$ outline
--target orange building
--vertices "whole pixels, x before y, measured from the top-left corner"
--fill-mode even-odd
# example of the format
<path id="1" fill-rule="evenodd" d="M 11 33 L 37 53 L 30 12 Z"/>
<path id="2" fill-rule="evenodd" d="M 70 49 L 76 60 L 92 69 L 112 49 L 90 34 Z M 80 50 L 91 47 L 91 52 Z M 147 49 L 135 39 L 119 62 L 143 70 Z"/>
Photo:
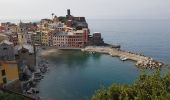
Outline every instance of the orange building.
<path id="1" fill-rule="evenodd" d="M 15 61 L 0 61 L 0 84 L 7 84 L 19 79 L 18 68 L 17 62 Z"/>

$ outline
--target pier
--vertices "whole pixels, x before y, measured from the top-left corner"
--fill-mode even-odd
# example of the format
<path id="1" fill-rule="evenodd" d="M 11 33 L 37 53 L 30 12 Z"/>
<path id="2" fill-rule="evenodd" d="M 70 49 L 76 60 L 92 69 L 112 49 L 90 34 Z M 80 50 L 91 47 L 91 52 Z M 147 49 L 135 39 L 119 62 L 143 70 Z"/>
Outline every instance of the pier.
<path id="1" fill-rule="evenodd" d="M 121 57 L 119 58 L 123 61 L 128 60 L 132 60 L 136 62 L 136 66 L 140 68 L 151 68 L 149 69 L 159 68 L 163 66 L 163 63 L 155 60 L 153 58 L 144 56 L 145 55 L 140 54 L 127 51 L 122 50 L 119 48 L 106 47 L 102 46 L 89 46 L 80 50 L 83 51 L 94 53 L 97 52 L 97 53 L 101 53 L 108 54 L 114 57 Z"/>

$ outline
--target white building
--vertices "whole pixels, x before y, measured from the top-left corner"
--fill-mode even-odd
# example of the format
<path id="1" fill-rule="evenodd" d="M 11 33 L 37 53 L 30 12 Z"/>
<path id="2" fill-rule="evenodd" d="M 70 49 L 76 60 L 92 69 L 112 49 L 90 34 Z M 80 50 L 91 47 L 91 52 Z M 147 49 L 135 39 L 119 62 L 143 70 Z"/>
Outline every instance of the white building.
<path id="1" fill-rule="evenodd" d="M 50 29 L 57 30 L 61 32 L 62 31 L 64 31 L 64 23 L 59 22 L 57 23 L 52 23 L 48 25 L 50 26 L 48 26 Z"/>
<path id="2" fill-rule="evenodd" d="M 63 32 L 56 32 L 58 33 L 54 33 L 53 36 L 53 46 L 60 47 L 64 47 L 62 48 L 67 47 L 68 43 L 67 45 L 67 33 Z"/>
<path id="3" fill-rule="evenodd" d="M 34 32 L 28 32 L 24 34 L 25 36 L 26 41 L 28 44 L 32 44 L 32 34 L 34 34 Z"/>

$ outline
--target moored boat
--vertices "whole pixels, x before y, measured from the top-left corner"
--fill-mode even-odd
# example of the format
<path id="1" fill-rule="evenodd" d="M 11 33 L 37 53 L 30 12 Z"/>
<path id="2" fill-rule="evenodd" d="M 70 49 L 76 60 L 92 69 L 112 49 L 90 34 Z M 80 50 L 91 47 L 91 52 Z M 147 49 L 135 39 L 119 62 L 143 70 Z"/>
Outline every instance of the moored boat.
<path id="1" fill-rule="evenodd" d="M 125 57 L 121 57 L 119 58 L 123 61 L 125 61 L 129 58 Z"/>

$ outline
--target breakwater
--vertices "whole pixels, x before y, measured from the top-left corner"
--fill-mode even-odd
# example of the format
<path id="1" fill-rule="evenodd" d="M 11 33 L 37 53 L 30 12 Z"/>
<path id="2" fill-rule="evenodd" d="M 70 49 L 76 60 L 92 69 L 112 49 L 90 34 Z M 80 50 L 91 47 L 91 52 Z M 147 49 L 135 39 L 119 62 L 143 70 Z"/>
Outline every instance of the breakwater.
<path id="1" fill-rule="evenodd" d="M 107 47 L 101 46 L 90 46 L 86 47 L 80 50 L 83 51 L 94 53 L 96 52 L 101 53 L 108 54 L 114 57 L 121 57 L 119 58 L 123 61 L 127 60 L 131 60 L 136 61 L 136 66 L 142 68 L 151 68 L 149 69 L 159 68 L 163 66 L 163 63 L 153 59 L 153 58 L 145 56 L 141 54 L 131 52 L 122 50 L 118 48 Z"/>

